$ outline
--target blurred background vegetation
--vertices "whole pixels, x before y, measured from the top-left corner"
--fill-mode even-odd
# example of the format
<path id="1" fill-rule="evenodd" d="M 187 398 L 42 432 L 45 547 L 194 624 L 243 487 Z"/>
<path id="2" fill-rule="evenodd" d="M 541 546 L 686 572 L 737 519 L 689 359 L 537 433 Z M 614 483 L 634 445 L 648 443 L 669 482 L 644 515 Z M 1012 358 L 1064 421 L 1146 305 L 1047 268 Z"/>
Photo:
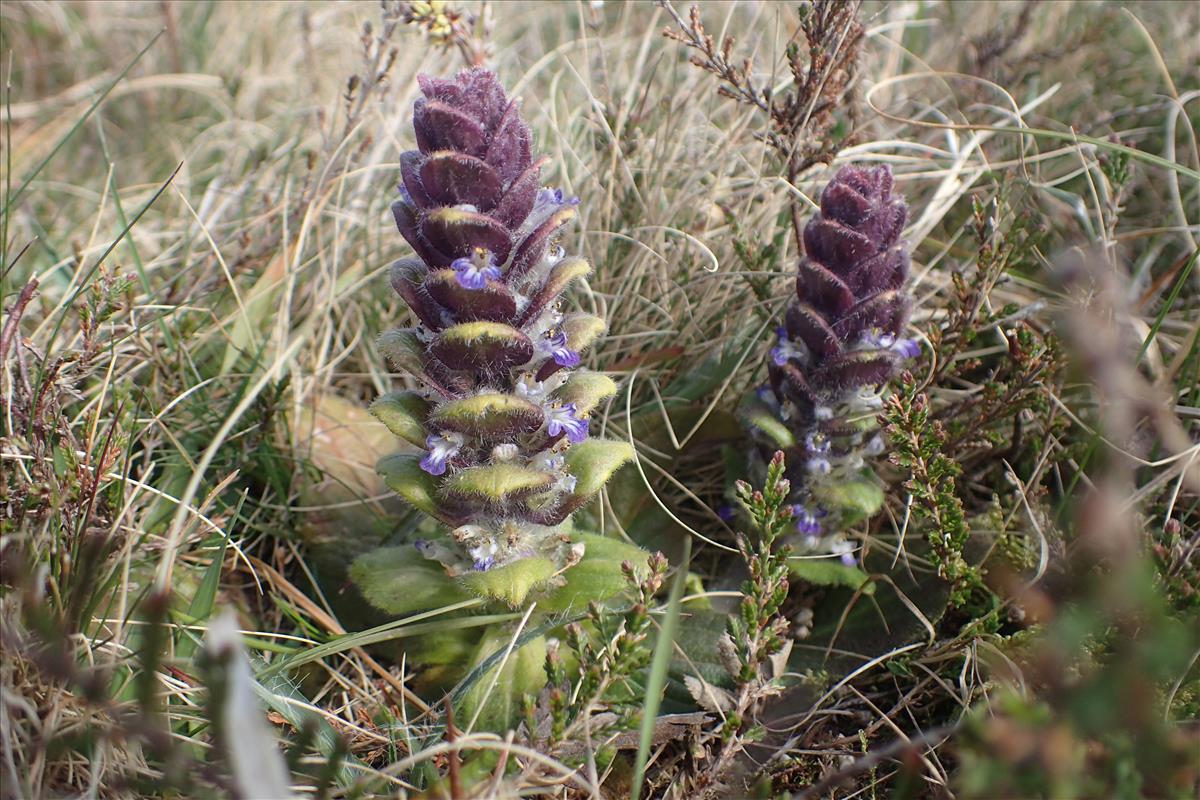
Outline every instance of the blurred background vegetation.
<path id="1" fill-rule="evenodd" d="M 709 715 L 657 728 L 644 792 L 669 797 L 691 783 L 724 796 L 1025 798 L 1196 797 L 1200 767 L 1200 270 L 1196 266 L 1200 218 L 1200 9 L 1188 3 L 869 2 L 855 8 L 862 36 L 853 73 L 822 128 L 793 131 L 812 163 L 781 159 L 770 115 L 736 99 L 664 29 L 687 24 L 687 10 L 646 3 L 117 2 L 9 2 L 0 7 L 3 68 L 2 479 L 0 483 L 0 783 L 4 797 L 270 795 L 274 791 L 338 795 L 514 796 L 523 793 L 628 796 L 637 740 L 596 761 L 590 740 L 539 753 L 530 740 L 455 729 L 436 696 L 419 697 L 399 643 L 441 629 L 437 614 L 393 621 L 368 612 L 342 574 L 354 553 L 410 536 L 416 523 L 375 478 L 373 463 L 397 444 L 363 409 L 396 383 L 374 341 L 410 313 L 387 287 L 386 266 L 407 251 L 389 216 L 419 71 L 446 75 L 477 61 L 498 70 L 552 160 L 546 180 L 583 199 L 571 243 L 596 269 L 573 301 L 609 320 L 609 337 L 588 361 L 621 382 L 621 392 L 592 427 L 638 443 L 639 468 L 624 470 L 588 518 L 592 528 L 665 553 L 675 567 L 692 539 L 688 595 L 663 713 Z M 794 642 L 785 691 L 757 708 L 760 742 L 714 778 L 704 736 L 721 712 L 692 701 L 684 677 L 713 680 L 714 640 L 746 574 L 729 564 L 734 531 L 725 521 L 738 399 L 762 381 L 771 331 L 792 290 L 794 208 L 806 218 L 834 159 L 890 164 L 912 209 L 914 332 L 925 344 L 885 416 L 893 451 L 884 512 L 856 530 L 871 588 L 795 580 L 784 608 Z M 754 84 L 788 92 L 805 3 L 700 3 L 701 22 Z M 285 746 L 287 770 L 258 784 L 239 753 L 271 753 L 252 696 Z M 503 752 L 469 781 L 458 753 Z"/>

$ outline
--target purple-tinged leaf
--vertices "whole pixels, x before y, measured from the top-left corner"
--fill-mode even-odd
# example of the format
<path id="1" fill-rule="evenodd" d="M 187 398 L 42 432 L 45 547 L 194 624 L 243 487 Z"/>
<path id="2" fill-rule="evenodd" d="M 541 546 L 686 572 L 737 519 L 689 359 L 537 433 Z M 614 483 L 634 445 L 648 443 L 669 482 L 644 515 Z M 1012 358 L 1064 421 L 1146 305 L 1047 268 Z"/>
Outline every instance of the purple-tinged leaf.
<path id="1" fill-rule="evenodd" d="M 511 183 L 504 196 L 492 212 L 492 216 L 511 229 L 517 229 L 525 221 L 533 207 L 540 187 L 540 168 L 550 159 L 543 157 L 534 162 Z"/>
<path id="2" fill-rule="evenodd" d="M 508 257 L 511 247 L 511 238 L 508 230 L 494 219 L 486 215 L 457 208 L 444 207 L 435 210 L 426 216 L 420 227 L 421 234 L 432 244 L 441 251 L 452 255 L 451 259 L 435 266 L 447 266 L 455 258 L 474 256 L 476 248 L 490 252 L 501 265 Z"/>
<path id="3" fill-rule="evenodd" d="M 826 187 L 821 196 L 820 202 L 821 214 L 850 226 L 855 226 L 869 215 L 872 209 L 872 204 L 870 200 L 850 185 L 844 182 L 839 182 L 835 180 Z"/>
<path id="4" fill-rule="evenodd" d="M 454 319 L 463 321 L 472 320 L 509 321 L 516 313 L 516 301 L 510 289 L 500 281 L 490 281 L 479 289 L 467 289 L 461 285 L 454 270 L 444 269 L 431 272 L 425 282 L 425 288 L 429 295 L 448 311 Z"/>
<path id="5" fill-rule="evenodd" d="M 470 204 L 483 213 L 491 211 L 502 198 L 501 180 L 497 172 L 483 160 L 465 154 L 452 151 L 439 151 L 430 154 L 421 166 L 420 173 L 421 182 L 432 199 L 441 204 L 451 206 Z"/>
<path id="6" fill-rule="evenodd" d="M 414 129 L 419 150 L 426 154 L 441 150 L 453 149 L 475 156 L 483 156 L 487 149 L 488 134 L 480 123 L 472 116 L 442 102 L 418 99 L 414 108 Z"/>
<path id="7" fill-rule="evenodd" d="M 525 333 L 510 326 L 494 322 L 474 321 L 459 324 L 444 330 L 431 346 L 432 351 L 438 359 L 452 369 L 497 372 L 509 369 L 528 363 L 534 354 L 534 345 Z"/>
<path id="8" fill-rule="evenodd" d="M 398 229 L 420 258 L 426 263 L 432 266 L 446 266 L 453 260 L 453 256 L 445 254 L 425 238 L 419 227 L 419 213 L 416 208 L 402 200 L 398 200 L 392 204 L 391 209 Z"/>
<path id="9" fill-rule="evenodd" d="M 413 202 L 419 209 L 426 210 L 436 205 L 435 201 L 430 197 L 421 180 L 420 173 L 421 166 L 426 158 L 419 151 L 413 150 L 402 153 L 400 157 L 401 172 L 405 191 L 407 191 Z"/>
<path id="10" fill-rule="evenodd" d="M 551 239 L 556 231 L 576 216 L 577 212 L 575 206 L 564 206 L 555 212 L 517 245 L 512 261 L 505 275 L 506 282 L 510 285 L 519 285 L 520 280 L 530 268 L 542 258 Z"/>
<path id="11" fill-rule="evenodd" d="M 807 257 L 799 265 L 796 281 L 797 294 L 800 300 L 810 305 L 825 315 L 838 316 L 853 306 L 855 298 L 853 293 L 843 280 L 822 264 Z"/>
<path id="12" fill-rule="evenodd" d="M 861 299 L 883 291 L 898 289 L 902 286 L 907 278 L 909 259 L 907 251 L 901 243 L 879 253 L 852 266 L 842 277 L 855 296 Z"/>
<path id="13" fill-rule="evenodd" d="M 906 293 L 896 290 L 892 290 L 878 294 L 858 304 L 834 324 L 834 330 L 843 341 L 852 341 L 858 338 L 863 332 L 873 328 L 878 328 L 896 337 L 907 322 L 910 301 Z"/>
<path id="14" fill-rule="evenodd" d="M 440 311 L 437 305 L 421 285 L 428 271 L 424 263 L 417 259 L 402 259 L 393 263 L 389 271 L 390 282 L 393 288 L 405 301 L 425 326 L 435 332 L 441 330 L 444 325 Z"/>
<path id="15" fill-rule="evenodd" d="M 523 325 L 537 318 L 567 287 L 574 280 L 590 273 L 590 266 L 586 260 L 581 258 L 565 258 L 553 267 L 545 282 L 531 299 L 519 318 L 516 324 Z"/>
<path id="16" fill-rule="evenodd" d="M 886 382 L 894 375 L 896 367 L 896 357 L 890 353 L 880 353 L 876 351 L 864 351 L 853 353 L 847 353 L 833 359 L 811 375 L 811 386 L 826 399 L 835 397 L 851 389 L 858 387 L 880 385 Z"/>
<path id="17" fill-rule="evenodd" d="M 518 104 L 514 101 L 509 104 L 497 125 L 485 156 L 485 160 L 499 171 L 505 183 L 512 182 L 530 166 L 532 159 L 532 136 L 527 125 L 521 120 Z"/>
<path id="18" fill-rule="evenodd" d="M 802 341 L 808 349 L 816 358 L 817 363 L 840 352 L 842 347 L 837 335 L 820 314 L 811 306 L 802 302 L 795 302 L 789 308 L 786 315 L 786 326 L 791 338 Z"/>
<path id="19" fill-rule="evenodd" d="M 876 249 L 871 239 L 862 233 L 835 221 L 819 217 L 806 224 L 804 232 L 805 251 L 809 258 L 824 264 L 829 268 L 840 272 L 842 267 L 872 254 Z"/>

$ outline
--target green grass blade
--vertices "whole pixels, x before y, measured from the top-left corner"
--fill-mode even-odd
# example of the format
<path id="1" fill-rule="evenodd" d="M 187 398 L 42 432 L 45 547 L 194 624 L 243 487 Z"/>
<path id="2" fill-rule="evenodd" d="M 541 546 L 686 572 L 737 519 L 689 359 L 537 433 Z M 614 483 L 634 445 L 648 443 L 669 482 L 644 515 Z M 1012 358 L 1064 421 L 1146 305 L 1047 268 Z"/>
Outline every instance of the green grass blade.
<path id="1" fill-rule="evenodd" d="M 205 621 L 210 618 L 218 591 L 223 562 L 228 546 L 228 537 L 221 537 L 221 546 L 214 556 L 199 585 L 187 611 L 188 615 L 199 621 Z M 184 638 L 179 642 L 176 652 L 182 658 L 189 658 L 195 649 L 195 641 L 189 638 Z"/>
<path id="2" fill-rule="evenodd" d="M 684 538 L 684 554 L 671 587 L 666 613 L 661 625 L 647 681 L 645 699 L 643 706 L 639 742 L 632 784 L 632 800 L 638 800 L 644 779 L 657 716 L 667 679 L 681 607 L 681 602 L 687 579 L 691 548 L 691 538 Z"/>
<path id="3" fill-rule="evenodd" d="M 1187 282 L 1200 254 L 1200 251 L 1195 251 L 1191 256 L 1176 279 L 1169 294 L 1165 300 L 1139 350 L 1136 361 L 1140 361 L 1147 351 L 1151 343 L 1157 338 L 1159 330 L 1168 314 Z"/>
<path id="4" fill-rule="evenodd" d="M 437 620 L 420 624 L 414 624 L 431 617 L 480 606 L 485 602 L 478 598 L 390 622 L 364 631 L 346 634 L 293 656 L 275 661 L 266 667 L 261 677 L 278 673 L 358 647 L 454 628 L 475 627 L 520 618 L 521 614 L 517 613 L 496 614 L 456 619 Z"/>

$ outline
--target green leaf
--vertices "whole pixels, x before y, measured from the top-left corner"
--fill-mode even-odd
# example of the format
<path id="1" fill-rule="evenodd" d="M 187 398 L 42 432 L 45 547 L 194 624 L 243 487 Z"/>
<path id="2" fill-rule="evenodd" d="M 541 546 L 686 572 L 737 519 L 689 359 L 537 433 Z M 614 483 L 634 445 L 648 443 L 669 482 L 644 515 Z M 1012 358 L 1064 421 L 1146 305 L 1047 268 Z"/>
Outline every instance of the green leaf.
<path id="1" fill-rule="evenodd" d="M 436 608 L 470 599 L 471 595 L 446 574 L 443 567 L 436 562 L 426 558 L 410 546 L 379 549 L 365 554 L 355 560 L 350 569 L 350 576 L 370 603 L 385 612 L 399 616 L 423 609 Z"/>
<path id="2" fill-rule="evenodd" d="M 447 403 L 439 407 L 430 418 L 430 422 L 439 427 L 479 436 L 504 434 L 509 436 L 530 433 L 537 430 L 543 422 L 544 414 L 538 406 L 518 396 L 494 392 L 485 392 Z"/>
<path id="3" fill-rule="evenodd" d="M 566 337 L 568 345 L 573 351 L 580 352 L 586 349 L 605 333 L 606 323 L 598 317 L 588 314 L 574 314 L 567 317 L 562 324 L 562 329 Z"/>
<path id="4" fill-rule="evenodd" d="M 424 351 L 424 345 L 413 329 L 396 329 L 383 334 L 378 339 L 378 348 L 391 363 L 400 369 L 414 376 L 424 376 L 424 368 L 422 359 Z"/>
<path id="5" fill-rule="evenodd" d="M 491 464 L 462 470 L 454 474 L 443 486 L 443 494 L 452 498 L 466 500 L 477 500 L 481 498 L 498 504 L 525 495 L 549 488 L 554 482 L 554 475 L 513 464 Z"/>
<path id="6" fill-rule="evenodd" d="M 395 435 L 419 447 L 424 447 L 426 435 L 424 427 L 424 421 L 428 413 L 429 403 L 414 391 L 403 391 L 388 394 L 380 397 L 370 405 L 370 413 L 386 426 Z"/>
<path id="7" fill-rule="evenodd" d="M 436 485 L 432 477 L 419 467 L 420 456 L 411 454 L 395 454 L 381 459 L 375 468 L 389 487 L 414 507 L 431 515 L 436 515 L 437 507 L 435 497 Z"/>
<path id="8" fill-rule="evenodd" d="M 187 611 L 188 615 L 198 620 L 208 620 L 212 612 L 219 586 L 222 567 L 229 540 L 224 536 L 220 536 L 220 549 L 215 551 L 211 562 L 194 594 Z M 189 658 L 195 650 L 196 642 L 191 638 L 183 638 L 177 643 L 176 654 L 181 659 Z"/>
<path id="9" fill-rule="evenodd" d="M 687 675 L 697 676 L 714 685 L 724 687 L 733 686 L 729 672 L 723 664 L 718 647 L 719 642 L 726 629 L 731 609 L 726 611 L 715 611 L 701 606 L 694 600 L 689 600 L 682 610 L 682 623 L 677 633 L 676 644 L 681 652 L 673 656 L 671 666 L 672 675 L 680 680 Z"/>
<path id="10" fill-rule="evenodd" d="M 613 538 L 590 534 L 577 534 L 571 540 L 585 544 L 584 555 L 580 562 L 563 572 L 564 584 L 558 588 L 548 589 L 538 599 L 539 610 L 555 612 L 584 610 L 590 601 L 603 601 L 623 591 L 629 584 L 622 570 L 622 563 L 628 561 L 632 563 L 638 576 L 643 578 L 648 570 L 647 560 L 649 554 L 642 549 Z"/>
<path id="11" fill-rule="evenodd" d="M 858 567 L 844 564 L 835 558 L 793 558 L 788 559 L 789 573 L 811 584 L 826 586 L 845 586 L 852 589 L 862 588 L 864 594 L 874 594 L 876 586 L 869 579 L 868 574 Z"/>
<path id="12" fill-rule="evenodd" d="M 501 601 L 513 608 L 521 606 L 529 593 L 534 587 L 550 578 L 557 569 L 550 559 L 539 556 L 532 556 L 484 571 L 464 574 L 458 579 L 461 585 L 475 594 L 486 599 Z"/>
<path id="13" fill-rule="evenodd" d="M 259 671 L 254 686 L 256 695 L 297 730 L 310 729 L 314 731 L 314 748 L 327 760 L 335 759 L 340 762 L 337 768 L 337 781 L 343 785 L 351 785 L 366 768 L 354 755 L 345 753 L 342 737 L 324 717 L 312 710 L 313 700 L 307 696 L 284 675 Z M 259 658 L 253 658 L 251 664 L 256 667 L 261 665 Z"/>
<path id="14" fill-rule="evenodd" d="M 532 342 L 522 331 L 504 323 L 485 321 L 468 321 L 443 330 L 431 346 L 432 352 L 444 363 L 455 369 L 501 370 L 527 363 L 534 353 Z"/>
<path id="15" fill-rule="evenodd" d="M 794 436 L 786 426 L 770 412 L 764 409 L 755 409 L 746 414 L 747 422 L 771 438 L 774 443 L 781 449 L 786 449 L 794 446 L 795 442 Z"/>
<path id="16" fill-rule="evenodd" d="M 555 398 L 564 404 L 574 403 L 578 412 L 584 414 L 588 413 L 598 405 L 602 400 L 615 394 L 617 390 L 617 386 L 613 380 L 604 374 L 592 372 L 577 372 L 561 387 L 554 394 Z"/>
<path id="17" fill-rule="evenodd" d="M 585 497 L 598 493 L 614 472 L 624 464 L 636 457 L 633 447 L 625 442 L 595 439 L 591 439 L 571 447 L 566 454 L 567 470 L 578 479 L 573 494 Z"/>
<path id="18" fill-rule="evenodd" d="M 473 727 L 496 731 L 506 730 L 516 721 L 523 708 L 523 696 L 537 695 L 545 684 L 546 640 L 542 635 L 514 647 L 506 659 L 477 678 L 461 699 L 459 719 L 461 725 L 468 726 L 474 721 Z M 515 631 L 509 626 L 492 626 L 487 630 L 476 651 L 473 666 L 481 664 L 495 654 L 502 654 L 511 645 Z"/>
<path id="19" fill-rule="evenodd" d="M 869 480 L 857 480 L 826 484 L 818 484 L 813 487 L 813 492 L 825 509 L 840 511 L 846 523 L 852 523 L 858 520 L 869 518 L 878 512 L 883 505 L 884 497 L 882 489 L 877 482 Z"/>

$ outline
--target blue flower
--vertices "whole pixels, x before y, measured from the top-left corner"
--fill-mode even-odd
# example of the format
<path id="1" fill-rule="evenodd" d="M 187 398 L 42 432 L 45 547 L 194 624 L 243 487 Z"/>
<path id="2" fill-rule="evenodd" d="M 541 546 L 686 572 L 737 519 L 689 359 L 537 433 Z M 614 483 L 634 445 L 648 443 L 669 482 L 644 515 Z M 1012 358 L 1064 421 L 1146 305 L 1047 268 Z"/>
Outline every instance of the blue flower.
<path id="1" fill-rule="evenodd" d="M 898 339 L 891 347 L 892 351 L 896 353 L 902 358 L 907 359 L 911 359 L 920 355 L 921 351 L 921 344 L 915 339 Z"/>
<path id="2" fill-rule="evenodd" d="M 577 444 L 585 440 L 588 436 L 589 423 L 587 419 L 582 419 L 577 416 L 577 410 L 574 403 L 569 403 L 563 406 L 550 407 L 546 408 L 547 420 L 547 433 L 552 437 L 556 437 L 565 432 L 567 439 L 572 443 Z"/>
<path id="3" fill-rule="evenodd" d="M 440 435 L 427 436 L 426 443 L 429 452 L 420 460 L 419 465 L 423 470 L 432 475 L 437 476 L 444 474 L 446 470 L 448 460 L 458 453 L 464 443 L 464 439 L 462 435 L 456 432 L 447 432 Z"/>
<path id="4" fill-rule="evenodd" d="M 810 433 L 806 436 L 805 443 L 810 453 L 817 454 L 824 454 L 829 452 L 831 448 L 831 442 L 828 437 L 819 431 L 815 431 Z"/>
<path id="5" fill-rule="evenodd" d="M 806 466 L 809 472 L 821 475 L 828 475 L 832 469 L 832 464 L 828 459 L 821 457 L 817 457 L 809 460 Z"/>
<path id="6" fill-rule="evenodd" d="M 845 540 L 840 540 L 833 543 L 831 549 L 833 554 L 838 555 L 842 563 L 847 566 L 856 566 L 857 562 L 854 552 L 854 548 L 853 544 Z"/>
<path id="7" fill-rule="evenodd" d="M 471 290 L 476 290 L 484 288 L 488 280 L 498 280 L 501 276 L 501 272 L 494 259 L 490 253 L 476 255 L 475 259 L 469 258 L 458 258 L 451 263 L 451 267 L 456 273 L 457 282 L 464 288 Z"/>
<path id="8" fill-rule="evenodd" d="M 493 541 L 489 541 L 485 543 L 469 549 L 468 553 L 473 560 L 472 565 L 472 570 L 480 572 L 487 571 L 496 565 L 495 555 L 498 549 L 497 544 Z"/>
<path id="9" fill-rule="evenodd" d="M 778 339 L 778 345 L 770 350 L 770 357 L 775 365 L 782 367 L 791 359 L 796 358 L 803 361 L 807 356 L 806 348 L 799 347 L 789 339 L 785 328 L 779 327 L 776 332 Z"/>
<path id="10" fill-rule="evenodd" d="M 579 366 L 581 359 L 579 353 L 569 348 L 565 333 L 560 330 L 549 339 L 550 353 L 557 365 L 570 369 Z"/>
<path id="11" fill-rule="evenodd" d="M 535 210 L 552 205 L 558 207 L 569 205 L 570 206 L 578 205 L 581 199 L 575 196 L 565 197 L 561 189 L 540 188 L 535 200 Z"/>
<path id="12" fill-rule="evenodd" d="M 898 339 L 892 334 L 884 332 L 878 327 L 864 333 L 862 342 L 866 347 L 889 350 L 904 359 L 914 358 L 920 354 L 921 350 L 920 343 L 914 339 Z"/>
<path id="13" fill-rule="evenodd" d="M 793 518 L 796 522 L 796 527 L 799 532 L 809 537 L 816 536 L 821 533 L 822 528 L 817 515 L 812 512 L 805 506 L 801 504 L 792 505 Z"/>

